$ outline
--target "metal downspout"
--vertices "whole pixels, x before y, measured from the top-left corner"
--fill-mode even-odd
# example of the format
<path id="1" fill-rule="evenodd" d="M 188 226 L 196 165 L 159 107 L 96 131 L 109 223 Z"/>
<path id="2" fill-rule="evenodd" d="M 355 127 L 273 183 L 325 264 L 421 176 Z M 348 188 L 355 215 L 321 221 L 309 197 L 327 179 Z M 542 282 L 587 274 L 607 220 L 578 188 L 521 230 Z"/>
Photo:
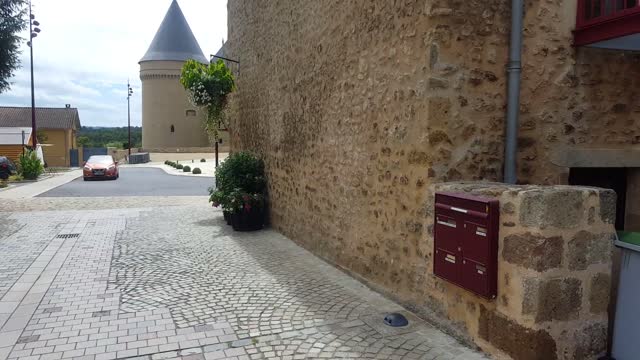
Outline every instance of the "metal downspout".
<path id="1" fill-rule="evenodd" d="M 508 76 L 507 117 L 506 122 L 505 147 L 504 182 L 510 184 L 515 184 L 517 180 L 517 147 L 519 120 L 520 94 L 521 70 L 521 60 L 522 38 L 524 10 L 523 0 L 512 0 L 512 16 L 509 63 L 507 68 Z"/>

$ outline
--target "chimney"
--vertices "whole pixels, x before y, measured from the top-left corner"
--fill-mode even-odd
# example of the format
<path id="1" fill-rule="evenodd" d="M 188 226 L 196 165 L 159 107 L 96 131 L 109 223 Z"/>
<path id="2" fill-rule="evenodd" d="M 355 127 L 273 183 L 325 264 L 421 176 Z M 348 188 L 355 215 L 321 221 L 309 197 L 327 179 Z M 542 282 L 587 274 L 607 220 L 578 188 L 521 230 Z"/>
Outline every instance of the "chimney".
<path id="1" fill-rule="evenodd" d="M 68 109 L 72 108 L 71 107 L 71 104 L 65 104 L 65 108 Z"/>

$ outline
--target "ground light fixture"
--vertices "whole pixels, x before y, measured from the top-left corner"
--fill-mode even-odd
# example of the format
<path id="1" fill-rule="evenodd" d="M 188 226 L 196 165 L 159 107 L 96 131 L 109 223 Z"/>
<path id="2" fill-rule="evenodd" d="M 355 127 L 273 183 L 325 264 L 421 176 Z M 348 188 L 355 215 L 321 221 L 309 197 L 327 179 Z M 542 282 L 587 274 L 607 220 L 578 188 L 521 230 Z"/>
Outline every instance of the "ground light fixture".
<path id="1" fill-rule="evenodd" d="M 384 323 L 389 326 L 394 327 L 403 327 L 408 325 L 409 323 L 406 317 L 403 315 L 399 313 L 391 313 L 387 315 L 386 315 L 384 319 Z"/>

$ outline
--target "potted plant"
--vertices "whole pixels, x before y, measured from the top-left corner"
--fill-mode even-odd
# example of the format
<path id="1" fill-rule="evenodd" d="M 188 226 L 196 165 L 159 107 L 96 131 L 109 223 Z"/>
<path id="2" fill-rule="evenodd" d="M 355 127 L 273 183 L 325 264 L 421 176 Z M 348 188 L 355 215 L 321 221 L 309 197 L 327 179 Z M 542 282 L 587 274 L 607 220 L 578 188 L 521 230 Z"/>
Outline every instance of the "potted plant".
<path id="1" fill-rule="evenodd" d="M 221 206 L 226 221 L 238 231 L 251 231 L 261 229 L 264 224 L 265 190 L 264 165 L 262 161 L 252 154 L 245 152 L 238 152 L 233 154 L 218 167 L 215 177 L 217 185 L 209 189 L 211 201 L 215 207 Z"/>
<path id="2" fill-rule="evenodd" d="M 248 193 L 239 189 L 238 189 L 230 195 L 230 201 L 234 211 L 231 215 L 231 225 L 235 231 L 254 231 L 262 229 L 264 225 L 264 198 L 262 194 Z"/>
<path id="3" fill-rule="evenodd" d="M 224 218 L 227 224 L 227 225 L 231 225 L 231 215 L 234 210 L 230 202 L 230 198 L 228 194 L 220 190 L 215 190 L 217 189 L 213 188 L 209 188 L 210 196 L 209 200 L 212 204 L 213 207 L 222 207 L 223 213 Z"/>

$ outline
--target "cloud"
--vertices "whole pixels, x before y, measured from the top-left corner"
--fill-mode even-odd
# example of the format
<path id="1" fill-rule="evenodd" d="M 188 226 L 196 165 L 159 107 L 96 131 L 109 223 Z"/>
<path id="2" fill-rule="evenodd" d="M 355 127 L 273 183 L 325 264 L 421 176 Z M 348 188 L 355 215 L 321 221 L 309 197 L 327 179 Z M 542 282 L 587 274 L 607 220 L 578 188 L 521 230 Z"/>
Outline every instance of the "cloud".
<path id="1" fill-rule="evenodd" d="M 35 16 L 41 24 L 42 31 L 34 41 L 34 70 L 36 106 L 62 107 L 66 104 L 78 107 L 83 125 L 98 126 L 127 126 L 126 82 L 130 79 L 134 92 L 131 101 L 131 125 L 141 125 L 141 105 L 139 71 L 138 62 L 149 46 L 172 0 L 122 0 L 100 1 L 74 0 L 33 0 Z M 226 24 L 227 0 L 178 0 L 181 7 L 196 37 L 206 56 L 216 52 L 227 32 Z M 25 42 L 21 49 L 22 68 L 17 71 L 10 91 L 0 95 L 0 106 L 31 106 L 29 49 Z"/>

